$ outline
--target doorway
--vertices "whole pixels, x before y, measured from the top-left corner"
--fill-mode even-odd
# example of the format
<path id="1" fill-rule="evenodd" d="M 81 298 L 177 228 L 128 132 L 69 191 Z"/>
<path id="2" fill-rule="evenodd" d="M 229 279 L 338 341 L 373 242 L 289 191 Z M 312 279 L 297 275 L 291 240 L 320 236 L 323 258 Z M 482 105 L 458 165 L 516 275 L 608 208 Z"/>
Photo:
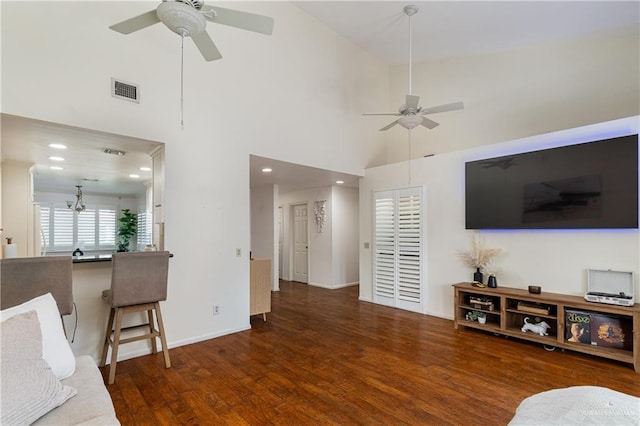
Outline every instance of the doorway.
<path id="1" fill-rule="evenodd" d="M 293 259 L 293 281 L 308 283 L 308 258 L 309 254 L 308 249 L 308 207 L 306 203 L 292 205 L 293 229 L 292 247 Z"/>

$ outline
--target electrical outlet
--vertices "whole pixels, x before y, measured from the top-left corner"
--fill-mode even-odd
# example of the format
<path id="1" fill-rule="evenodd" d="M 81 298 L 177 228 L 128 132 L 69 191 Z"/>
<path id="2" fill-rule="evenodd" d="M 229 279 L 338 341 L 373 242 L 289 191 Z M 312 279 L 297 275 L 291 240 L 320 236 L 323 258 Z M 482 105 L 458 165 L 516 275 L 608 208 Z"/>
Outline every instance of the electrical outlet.
<path id="1" fill-rule="evenodd" d="M 236 257 L 241 257 L 241 248 L 236 248 Z"/>
<path id="2" fill-rule="evenodd" d="M 220 306 L 218 305 L 213 305 L 213 315 L 215 316 L 220 314 Z"/>

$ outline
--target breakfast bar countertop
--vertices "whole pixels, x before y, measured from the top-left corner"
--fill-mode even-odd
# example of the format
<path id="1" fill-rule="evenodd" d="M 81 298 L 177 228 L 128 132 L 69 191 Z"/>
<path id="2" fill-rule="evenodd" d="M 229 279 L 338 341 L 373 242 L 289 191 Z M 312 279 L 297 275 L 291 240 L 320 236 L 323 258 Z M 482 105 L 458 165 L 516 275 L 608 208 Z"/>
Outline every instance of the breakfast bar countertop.
<path id="1" fill-rule="evenodd" d="M 100 254 L 96 255 L 89 255 L 77 256 L 73 256 L 73 263 L 81 263 L 104 262 L 110 262 L 111 260 L 112 254 Z"/>
<path id="2" fill-rule="evenodd" d="M 78 256 L 73 256 L 73 263 L 85 263 L 106 262 L 110 262 L 112 259 L 112 253 L 105 254 L 86 255 Z M 169 256 L 170 258 L 174 257 L 173 253 L 170 253 Z"/>

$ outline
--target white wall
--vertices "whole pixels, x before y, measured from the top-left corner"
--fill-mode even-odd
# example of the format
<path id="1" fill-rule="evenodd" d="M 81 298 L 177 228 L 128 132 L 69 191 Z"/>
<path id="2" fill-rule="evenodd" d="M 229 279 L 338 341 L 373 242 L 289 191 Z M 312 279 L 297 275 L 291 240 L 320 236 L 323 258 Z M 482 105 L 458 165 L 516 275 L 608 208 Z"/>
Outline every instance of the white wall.
<path id="1" fill-rule="evenodd" d="M 251 189 L 251 245 L 250 249 L 253 258 L 266 258 L 272 260 L 272 269 L 271 288 L 276 291 L 279 287 L 277 283 L 277 267 L 273 266 L 278 264 L 277 237 L 274 231 L 274 226 L 276 215 L 278 190 L 276 185 L 259 187 Z"/>
<path id="2" fill-rule="evenodd" d="M 4 113 L 163 142 L 166 150 L 164 208 L 165 248 L 174 253 L 170 266 L 168 300 L 162 305 L 169 345 L 174 346 L 249 328 L 249 266 L 250 230 L 249 154 L 359 175 L 367 165 L 383 163 L 385 154 L 383 136 L 362 119 L 362 111 L 377 110 L 387 102 L 388 69 L 382 62 L 346 41 L 287 2 L 234 2 L 233 7 L 275 17 L 275 29 L 272 37 L 211 24 L 209 30 L 224 58 L 207 64 L 189 39 L 185 41 L 184 130 L 180 126 L 180 37 L 159 24 L 127 36 L 108 30 L 108 26 L 156 7 L 156 2 L 2 2 L 2 109 Z M 140 85 L 140 104 L 112 99 L 109 90 L 111 76 Z M 220 305 L 222 314 L 212 317 L 213 304 Z M 236 258 L 235 248 L 240 247 L 244 256 Z"/>
<path id="3" fill-rule="evenodd" d="M 588 141 L 604 137 L 611 137 L 637 133 L 640 126 L 640 116 L 630 118 L 454 152 L 413 160 L 411 166 L 410 185 L 424 185 L 426 189 L 426 266 L 425 290 L 426 298 L 425 313 L 448 318 L 453 317 L 453 292 L 451 284 L 472 279 L 472 271 L 459 260 L 458 251 L 470 249 L 472 231 L 465 230 L 464 189 L 464 163 L 468 161 Z M 640 273 L 640 233 L 639 229 L 625 230 L 598 230 L 537 230 L 481 231 L 487 247 L 496 247 L 504 250 L 497 263 L 502 272 L 498 276 L 498 286 L 525 288 L 529 285 L 540 285 L 545 292 L 581 295 L 586 291 L 586 269 L 608 269 L 634 272 L 636 291 L 638 295 L 638 277 Z M 409 163 L 405 162 L 368 169 L 360 184 L 360 299 L 372 301 L 371 249 L 362 248 L 365 242 L 372 242 L 372 193 L 376 190 L 409 185 Z"/>
<path id="4" fill-rule="evenodd" d="M 358 276 L 359 270 L 358 266 L 359 216 L 359 193 L 358 188 L 351 188 L 339 186 L 332 186 L 332 210 L 330 214 L 332 218 L 333 244 L 332 267 L 333 273 L 332 282 L 333 288 L 353 284 L 357 284 L 359 280 Z"/>
<path id="5" fill-rule="evenodd" d="M 0 227 L 2 228 L 0 246 L 7 242 L 6 238 L 12 238 L 12 243 L 17 245 L 17 257 L 24 257 L 28 255 L 28 251 L 30 235 L 29 225 L 30 227 L 29 215 L 32 208 L 33 196 L 33 183 L 31 171 L 33 164 L 29 163 L 10 161 L 4 161 L 2 165 L 1 193 L 6 197 L 2 205 L 3 212 L 1 216 L 3 220 Z"/>
<path id="6" fill-rule="evenodd" d="M 640 114 L 640 38 L 637 26 L 633 30 L 576 41 L 567 41 L 482 55 L 435 61 L 413 65 L 413 93 L 421 96 L 421 106 L 428 107 L 459 101 L 464 101 L 465 110 L 428 116 L 442 125 L 430 131 L 421 126 L 412 132 L 411 158 L 420 158 L 427 154 L 447 152 L 506 141 Z M 396 110 L 403 101 L 407 90 L 408 71 L 406 66 L 397 66 L 390 69 L 390 111 Z M 409 159 L 407 130 L 397 126 L 387 131 L 389 162 L 403 161 Z M 378 128 L 387 123 L 386 118 L 379 118 Z"/>
<path id="7" fill-rule="evenodd" d="M 265 186 L 251 189 L 251 200 L 250 204 L 251 210 L 251 249 L 253 257 L 268 258 L 272 259 L 274 254 L 273 252 L 274 244 L 272 230 L 275 216 L 274 193 L 274 186 Z"/>

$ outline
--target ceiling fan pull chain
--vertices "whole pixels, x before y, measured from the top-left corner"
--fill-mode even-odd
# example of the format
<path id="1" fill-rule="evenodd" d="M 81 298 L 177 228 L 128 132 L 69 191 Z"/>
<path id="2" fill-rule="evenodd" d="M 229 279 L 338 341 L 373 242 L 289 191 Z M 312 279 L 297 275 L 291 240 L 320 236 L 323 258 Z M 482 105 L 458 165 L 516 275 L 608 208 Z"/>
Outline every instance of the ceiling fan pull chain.
<path id="1" fill-rule="evenodd" d="M 408 150 L 409 157 L 408 164 L 408 185 L 411 185 L 412 169 L 412 162 L 411 149 L 412 141 L 411 137 L 412 133 L 412 129 L 408 129 L 408 145 L 409 143 Z"/>
<path id="2" fill-rule="evenodd" d="M 181 32 L 181 89 L 180 98 L 181 120 L 181 129 L 184 130 L 184 118 L 183 97 L 184 67 L 184 32 Z"/>

